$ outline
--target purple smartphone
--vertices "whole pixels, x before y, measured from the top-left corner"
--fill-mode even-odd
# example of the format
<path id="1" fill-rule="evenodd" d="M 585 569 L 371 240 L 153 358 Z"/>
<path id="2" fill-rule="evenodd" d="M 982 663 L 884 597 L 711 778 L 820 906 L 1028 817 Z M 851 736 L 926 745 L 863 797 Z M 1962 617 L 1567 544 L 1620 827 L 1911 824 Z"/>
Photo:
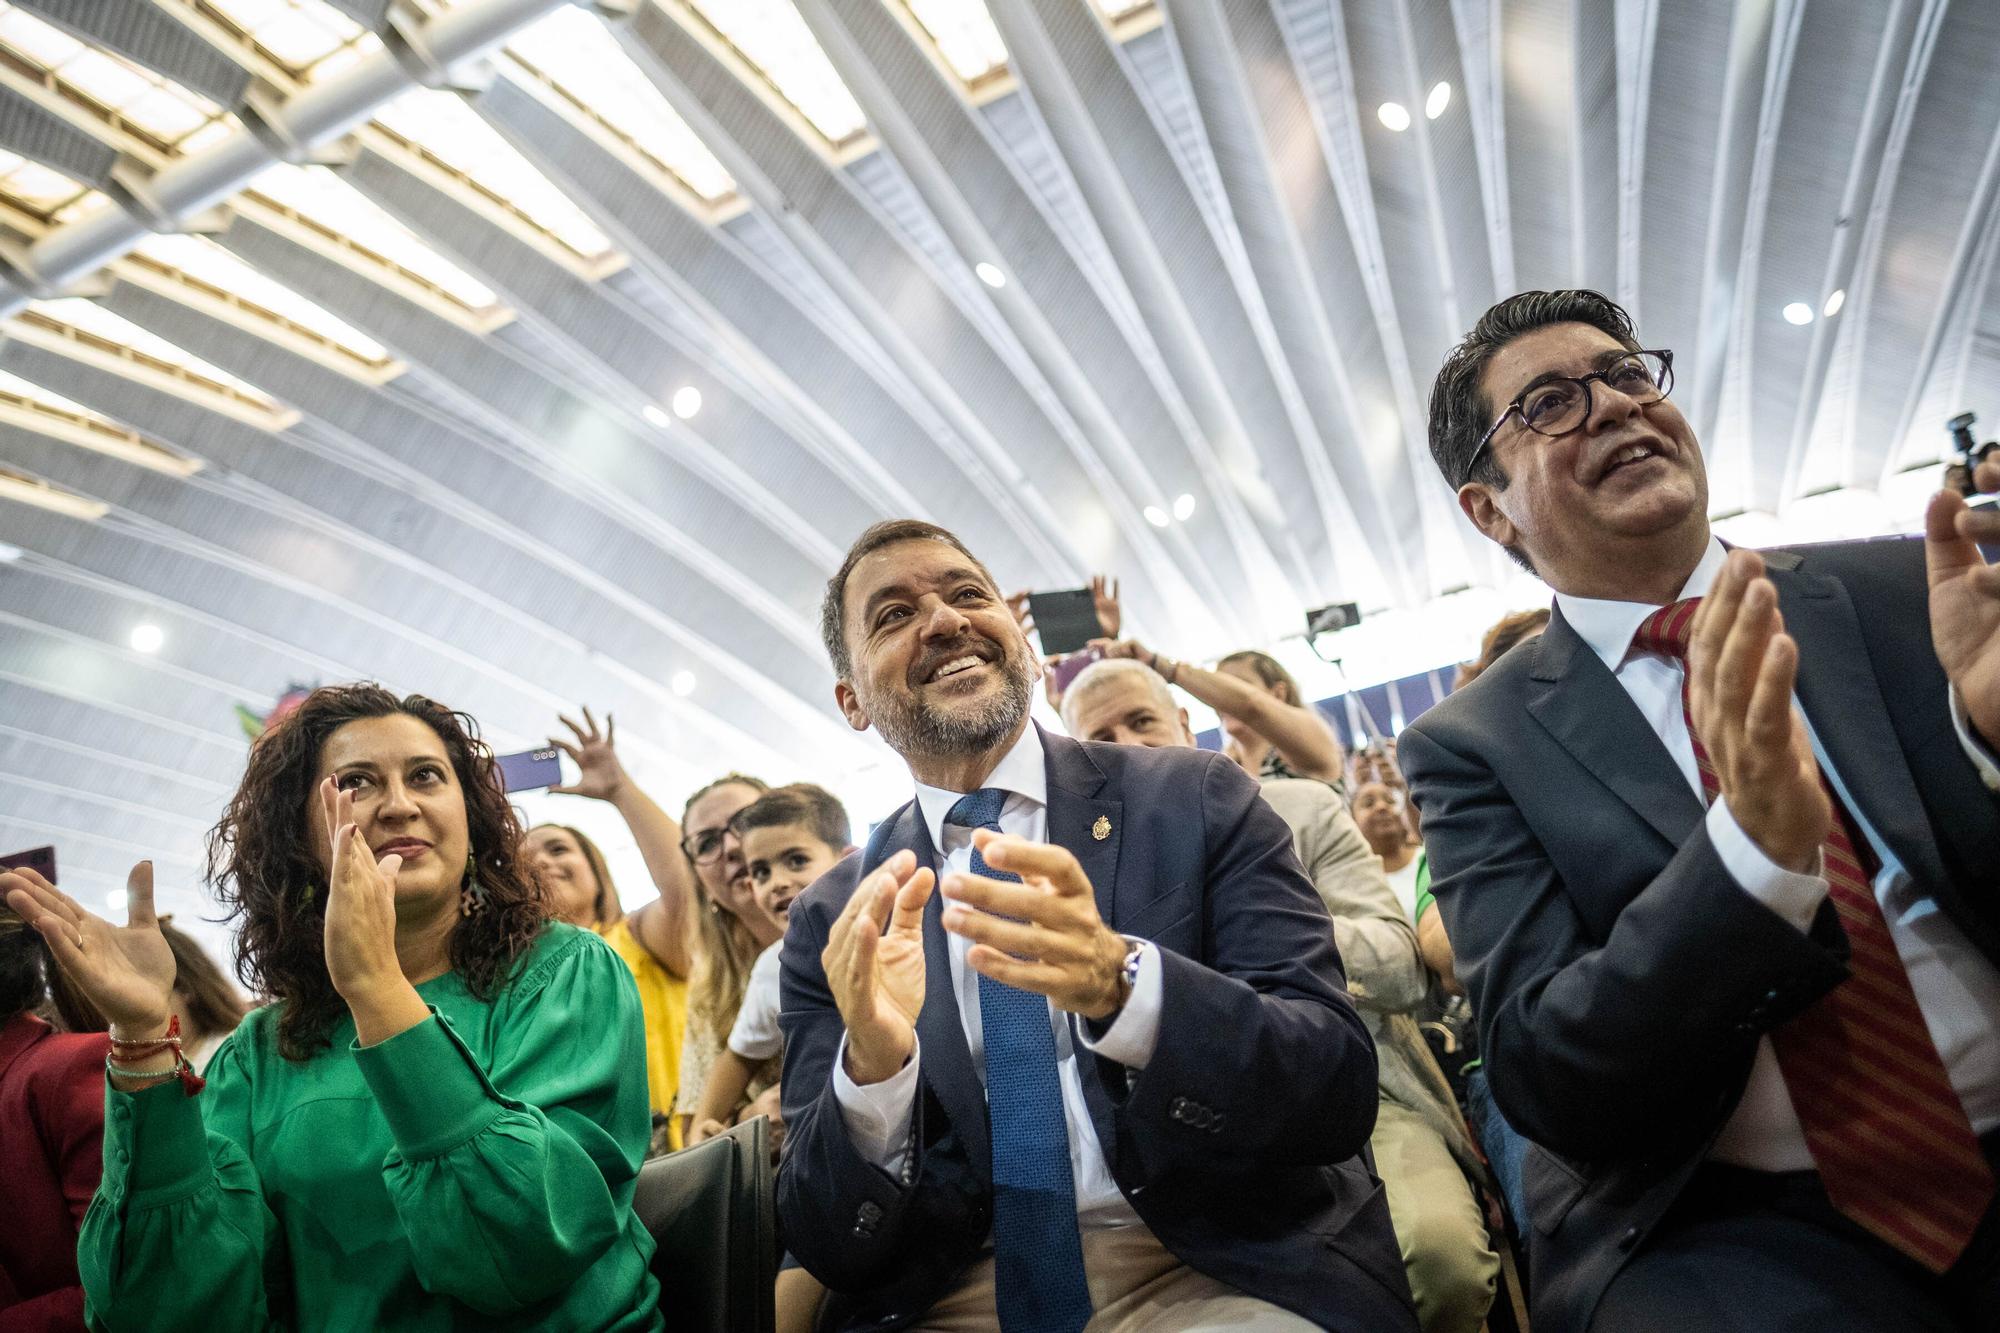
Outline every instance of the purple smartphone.
<path id="1" fill-rule="evenodd" d="M 560 784 L 562 780 L 559 751 L 551 746 L 496 757 L 495 762 L 502 776 L 503 790 L 509 793 L 522 790 L 543 788 Z"/>

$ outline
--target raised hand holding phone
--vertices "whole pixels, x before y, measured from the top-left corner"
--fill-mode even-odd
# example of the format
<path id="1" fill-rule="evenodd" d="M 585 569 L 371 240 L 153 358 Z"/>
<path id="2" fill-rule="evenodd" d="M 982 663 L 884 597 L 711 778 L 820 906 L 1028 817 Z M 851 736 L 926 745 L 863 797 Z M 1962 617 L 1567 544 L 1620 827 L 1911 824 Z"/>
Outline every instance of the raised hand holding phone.
<path id="1" fill-rule="evenodd" d="M 165 1033 L 172 1008 L 171 995 L 176 972 L 172 951 L 160 930 L 154 910 L 152 862 L 137 863 L 127 877 L 127 925 L 116 926 L 79 905 L 30 868 L 0 874 L 0 891 L 12 909 L 43 936 L 58 967 L 110 1022 L 112 1034 L 122 1040 L 147 1041 Z"/>

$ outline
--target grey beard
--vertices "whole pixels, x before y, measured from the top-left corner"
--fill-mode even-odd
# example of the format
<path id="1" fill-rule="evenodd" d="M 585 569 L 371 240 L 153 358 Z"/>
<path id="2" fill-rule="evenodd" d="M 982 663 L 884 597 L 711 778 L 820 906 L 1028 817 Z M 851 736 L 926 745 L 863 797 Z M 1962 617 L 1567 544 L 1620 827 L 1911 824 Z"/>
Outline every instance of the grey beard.
<path id="1" fill-rule="evenodd" d="M 887 708 L 868 710 L 883 739 L 898 753 L 950 757 L 976 755 L 989 749 L 1011 735 L 1031 709 L 1032 681 L 1026 673 L 1009 670 L 1003 694 L 974 713 L 957 713 L 931 709 L 915 698 L 898 697 L 887 702 Z"/>

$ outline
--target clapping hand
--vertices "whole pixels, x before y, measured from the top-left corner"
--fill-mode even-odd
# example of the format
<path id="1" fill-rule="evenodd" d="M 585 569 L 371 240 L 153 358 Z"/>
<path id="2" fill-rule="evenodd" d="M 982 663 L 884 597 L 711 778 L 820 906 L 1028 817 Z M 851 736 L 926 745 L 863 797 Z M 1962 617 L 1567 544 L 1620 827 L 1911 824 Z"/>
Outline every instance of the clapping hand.
<path id="1" fill-rule="evenodd" d="M 615 750 L 615 722 L 611 714 L 607 713 L 602 733 L 588 706 L 583 708 L 584 725 L 580 726 L 566 715 L 558 718 L 575 737 L 575 745 L 553 737 L 549 738 L 550 744 L 569 756 L 579 769 L 578 781 L 569 785 L 553 785 L 547 790 L 557 794 L 570 794 L 604 800 L 614 800 L 629 780 Z"/>
<path id="2" fill-rule="evenodd" d="M 86 910 L 30 868 L 0 873 L 0 892 L 20 918 L 43 936 L 57 965 L 108 1020 L 113 1034 L 122 1040 L 145 1041 L 164 1035 L 172 1009 L 171 994 L 176 975 L 175 960 L 154 913 L 152 862 L 140 862 L 127 878 L 127 924 L 121 928 Z"/>
<path id="3" fill-rule="evenodd" d="M 1757 553 L 1736 549 L 1702 601 L 1692 625 L 1688 666 L 1690 706 L 1695 730 L 1715 770 L 1723 798 L 1739 827 L 1775 864 L 1801 874 L 1812 871 L 1831 826 L 1832 812 L 1803 721 L 1792 703 L 1799 647 L 1784 630 L 1776 592 Z"/>
<path id="4" fill-rule="evenodd" d="M 2000 512 L 1971 509 L 1960 494 L 1946 490 L 1933 497 L 1925 517 L 1930 619 L 1934 649 L 1975 730 L 1991 746 L 2000 745 L 2000 566 L 1988 566 L 1975 543 L 2000 541 Z M 1990 461 L 1979 464 L 1972 477 L 1977 490 L 1990 493 L 2000 489 L 2000 465 Z"/>
<path id="5" fill-rule="evenodd" d="M 974 832 L 974 843 L 988 867 L 1020 876 L 1019 884 L 973 873 L 947 875 L 943 889 L 947 902 L 942 919 L 944 928 L 973 942 L 965 960 L 974 970 L 997 981 L 1046 996 L 1059 1008 L 1098 1021 L 1112 1016 L 1124 1005 L 1123 968 L 1129 946 L 1099 916 L 1091 883 L 1073 853 L 1057 845 L 1032 842 L 988 829 Z"/>
<path id="6" fill-rule="evenodd" d="M 926 992 L 922 921 L 924 909 L 936 882 L 933 870 L 917 867 L 915 855 L 906 850 L 896 853 L 856 888 L 830 932 L 820 961 L 847 1031 L 846 1066 L 850 1079 L 862 1086 L 887 1080 L 902 1068 L 915 1048 L 915 1025 Z"/>

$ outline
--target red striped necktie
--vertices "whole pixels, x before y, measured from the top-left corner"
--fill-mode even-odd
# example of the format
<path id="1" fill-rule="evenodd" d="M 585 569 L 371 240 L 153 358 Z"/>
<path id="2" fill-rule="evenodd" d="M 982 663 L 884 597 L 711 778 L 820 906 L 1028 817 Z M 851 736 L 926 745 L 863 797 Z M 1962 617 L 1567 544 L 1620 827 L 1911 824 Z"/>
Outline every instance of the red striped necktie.
<path id="1" fill-rule="evenodd" d="M 1827 1195 L 1842 1213 L 1932 1271 L 1942 1273 L 1960 1257 L 1995 1195 L 1995 1178 L 1944 1068 L 1874 893 L 1877 860 L 1822 771 L 1819 776 L 1835 815 L 1822 849 L 1823 873 L 1851 950 L 1848 978 L 1769 1036 Z M 1683 665 L 1682 702 L 1705 796 L 1711 804 L 1719 792 L 1719 779 L 1693 724 L 1685 669 L 1690 627 L 1700 599 L 1687 599 L 1659 609 L 1640 626 L 1631 648 L 1674 658 Z"/>

